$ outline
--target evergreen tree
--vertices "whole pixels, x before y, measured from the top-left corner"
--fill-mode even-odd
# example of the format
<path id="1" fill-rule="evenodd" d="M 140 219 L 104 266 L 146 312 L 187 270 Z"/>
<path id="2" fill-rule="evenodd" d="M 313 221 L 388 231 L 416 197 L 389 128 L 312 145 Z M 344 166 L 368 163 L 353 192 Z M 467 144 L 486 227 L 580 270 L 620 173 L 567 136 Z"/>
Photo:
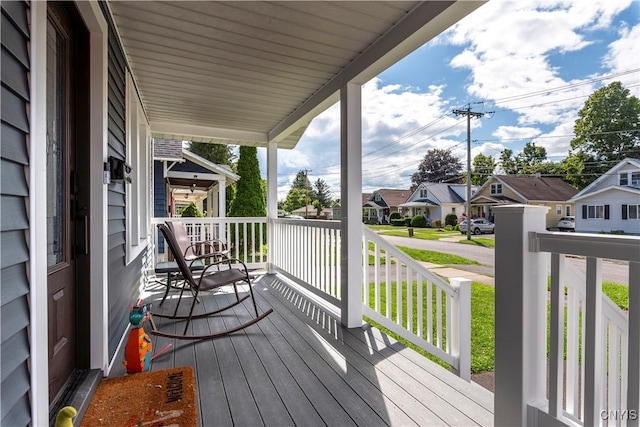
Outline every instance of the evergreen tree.
<path id="1" fill-rule="evenodd" d="M 241 177 L 236 184 L 236 193 L 231 204 L 229 212 L 229 216 L 234 217 L 262 217 L 266 216 L 266 209 L 265 198 L 259 166 L 256 147 L 241 146 L 239 152 L 239 159 L 237 165 L 237 174 Z"/>
<path id="2" fill-rule="evenodd" d="M 326 183 L 322 178 L 318 178 L 315 182 L 313 187 L 314 193 L 315 198 L 322 207 L 323 208 L 329 207 L 331 204 L 331 192 L 328 185 Z"/>
<path id="3" fill-rule="evenodd" d="M 291 189 L 288 193 L 284 202 L 284 209 L 291 213 L 294 210 L 305 206 L 308 204 L 312 204 L 317 198 L 316 192 L 311 186 L 307 174 L 305 170 L 300 170 L 296 175 L 292 183 Z"/>
<path id="4" fill-rule="evenodd" d="M 187 149 L 193 153 L 215 164 L 232 165 L 234 158 L 232 147 L 228 145 L 196 142 L 190 142 Z"/>

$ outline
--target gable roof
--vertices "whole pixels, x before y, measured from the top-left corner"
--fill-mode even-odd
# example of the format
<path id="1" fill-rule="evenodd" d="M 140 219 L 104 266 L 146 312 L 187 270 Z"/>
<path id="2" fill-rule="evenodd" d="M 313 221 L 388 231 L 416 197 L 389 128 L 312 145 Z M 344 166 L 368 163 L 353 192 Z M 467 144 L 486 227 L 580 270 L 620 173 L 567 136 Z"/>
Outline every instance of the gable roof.
<path id="1" fill-rule="evenodd" d="M 369 201 L 374 201 L 375 195 L 376 193 L 380 195 L 384 203 L 384 204 L 379 206 L 387 207 L 391 207 L 398 206 L 409 198 L 411 194 L 411 191 L 407 189 L 378 189 L 370 196 Z"/>
<path id="2" fill-rule="evenodd" d="M 154 160 L 163 161 L 177 161 L 181 162 L 184 161 L 183 154 L 182 141 L 168 139 L 158 138 L 153 138 L 153 156 Z"/>
<path id="3" fill-rule="evenodd" d="M 608 175 L 617 173 L 620 169 L 626 165 L 631 165 L 640 169 L 640 159 L 630 158 L 625 158 L 606 172 L 606 173 L 599 177 L 586 187 L 576 194 L 573 198 L 576 199 L 581 198 L 587 194 L 592 192 L 600 183 L 606 179 Z"/>
<path id="4" fill-rule="evenodd" d="M 578 192 L 575 188 L 560 178 L 552 177 L 540 177 L 525 175 L 492 175 L 478 191 L 473 199 L 479 197 L 479 193 L 493 183 L 498 182 L 507 186 L 527 201 L 566 201 L 572 198 Z"/>

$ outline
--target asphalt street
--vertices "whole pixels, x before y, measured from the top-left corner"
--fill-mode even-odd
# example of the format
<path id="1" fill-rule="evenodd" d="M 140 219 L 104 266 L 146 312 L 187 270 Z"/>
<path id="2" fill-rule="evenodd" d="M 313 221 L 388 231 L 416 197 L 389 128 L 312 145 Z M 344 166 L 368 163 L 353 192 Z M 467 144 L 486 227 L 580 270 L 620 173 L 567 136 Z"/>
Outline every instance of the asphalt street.
<path id="1" fill-rule="evenodd" d="M 395 246 L 404 246 L 419 249 L 429 250 L 450 253 L 474 260 L 482 264 L 481 266 L 467 265 L 452 265 L 452 267 L 463 270 L 495 277 L 495 262 L 494 249 L 479 246 L 436 240 L 428 240 L 405 237 L 389 236 L 380 235 Z M 602 262 L 603 280 L 628 285 L 628 263 L 615 261 L 606 260 Z M 585 261 L 581 258 L 570 258 L 570 260 L 580 271 L 585 272 Z M 490 235 L 483 235 L 484 238 Z"/>

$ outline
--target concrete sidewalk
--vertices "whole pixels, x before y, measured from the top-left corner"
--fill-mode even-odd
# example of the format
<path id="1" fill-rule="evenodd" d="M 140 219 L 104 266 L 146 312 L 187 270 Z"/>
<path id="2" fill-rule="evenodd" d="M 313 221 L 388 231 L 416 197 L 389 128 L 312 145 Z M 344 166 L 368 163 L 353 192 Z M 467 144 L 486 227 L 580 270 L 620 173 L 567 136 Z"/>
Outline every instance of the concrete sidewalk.
<path id="1" fill-rule="evenodd" d="M 466 278 L 474 281 L 493 286 L 495 285 L 495 281 L 494 277 L 484 275 L 447 266 L 440 265 L 427 262 L 418 262 L 423 266 L 438 275 L 448 279 L 458 277 Z"/>

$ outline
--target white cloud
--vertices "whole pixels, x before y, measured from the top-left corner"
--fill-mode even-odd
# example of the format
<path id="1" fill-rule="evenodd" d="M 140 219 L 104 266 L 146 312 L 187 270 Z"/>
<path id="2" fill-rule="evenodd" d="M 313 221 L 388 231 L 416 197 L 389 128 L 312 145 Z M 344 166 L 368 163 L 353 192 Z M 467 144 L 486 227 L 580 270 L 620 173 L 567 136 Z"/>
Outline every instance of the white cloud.
<path id="1" fill-rule="evenodd" d="M 639 57 L 640 53 L 640 23 L 631 28 L 624 27 L 619 31 L 620 37 L 609 45 L 610 51 L 604 58 L 603 63 L 614 73 L 620 73 L 638 69 L 640 65 Z M 640 96 L 640 89 L 638 75 L 637 71 L 634 73 L 617 77 L 614 79 L 620 81 L 636 96 Z"/>
<path id="2" fill-rule="evenodd" d="M 531 138 L 537 136 L 541 133 L 540 129 L 536 128 L 527 127 L 507 126 L 499 126 L 492 134 L 492 135 L 504 140 L 523 139 Z"/>

